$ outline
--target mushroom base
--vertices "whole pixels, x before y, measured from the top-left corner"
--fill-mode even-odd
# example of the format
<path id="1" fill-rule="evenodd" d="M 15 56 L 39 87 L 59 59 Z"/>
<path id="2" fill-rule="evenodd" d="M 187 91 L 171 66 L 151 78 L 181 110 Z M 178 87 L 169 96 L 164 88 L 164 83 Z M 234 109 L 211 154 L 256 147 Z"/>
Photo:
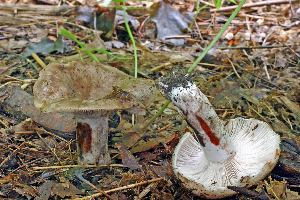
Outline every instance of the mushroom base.
<path id="1" fill-rule="evenodd" d="M 76 116 L 77 125 L 76 130 L 77 146 L 78 160 L 78 164 L 83 165 L 103 165 L 110 164 L 111 160 L 108 150 L 108 119 L 106 115 L 86 115 L 82 116 L 82 115 Z"/>

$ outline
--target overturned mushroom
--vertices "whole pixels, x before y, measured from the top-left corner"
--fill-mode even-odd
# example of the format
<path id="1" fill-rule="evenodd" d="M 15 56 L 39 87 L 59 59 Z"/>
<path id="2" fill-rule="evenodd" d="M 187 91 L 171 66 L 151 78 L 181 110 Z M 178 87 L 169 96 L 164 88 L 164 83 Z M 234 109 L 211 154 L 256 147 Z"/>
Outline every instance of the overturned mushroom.
<path id="1" fill-rule="evenodd" d="M 115 68 L 92 62 L 71 62 L 65 65 L 58 63 L 51 63 L 40 72 L 40 76 L 33 88 L 34 94 L 34 105 L 43 112 L 66 112 L 74 114 L 77 123 L 76 132 L 78 155 L 78 164 L 110 164 L 110 156 L 108 152 L 108 145 L 107 141 L 108 135 L 108 116 L 110 111 L 124 109 L 133 114 L 142 115 L 146 114 L 146 108 L 153 100 L 155 92 L 154 84 L 152 80 L 138 78 L 138 80 L 120 71 Z"/>
<path id="2" fill-rule="evenodd" d="M 227 186 L 232 186 L 247 187 L 255 184 L 266 176 L 274 167 L 278 160 L 280 152 L 280 137 L 265 123 L 255 119 L 249 119 L 237 118 L 229 121 L 227 125 L 223 125 L 206 96 L 185 76 L 175 77 L 161 78 L 157 84 L 166 98 L 172 101 L 180 113 L 194 130 L 196 136 L 195 139 L 189 131 L 182 137 L 173 154 L 172 164 L 175 175 L 180 179 L 187 188 L 192 190 L 193 193 L 202 197 L 214 199 L 230 196 L 237 193 L 227 188 Z"/>

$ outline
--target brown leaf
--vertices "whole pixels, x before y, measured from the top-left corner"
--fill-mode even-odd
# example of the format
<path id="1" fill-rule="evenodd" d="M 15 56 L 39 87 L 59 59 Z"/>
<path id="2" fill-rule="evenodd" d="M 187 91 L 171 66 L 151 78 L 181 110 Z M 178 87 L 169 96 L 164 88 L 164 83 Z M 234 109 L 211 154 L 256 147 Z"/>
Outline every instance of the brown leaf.
<path id="1" fill-rule="evenodd" d="M 168 177 L 167 174 L 167 168 L 165 166 L 161 165 L 159 166 L 150 166 L 150 168 L 154 173 L 158 175 L 158 177 L 162 177 L 166 178 Z"/>
<path id="2" fill-rule="evenodd" d="M 166 39 L 166 36 L 175 36 L 182 35 L 183 31 L 185 30 L 189 30 L 188 25 L 191 21 L 190 17 L 187 15 L 185 16 L 178 11 L 173 8 L 171 4 L 164 1 L 160 1 L 159 3 L 153 4 L 150 10 L 150 14 L 151 20 L 155 22 L 156 23 L 157 31 L 157 39 L 170 42 L 176 45 L 183 45 L 185 41 L 181 38 L 177 39 L 179 38 Z"/>
<path id="3" fill-rule="evenodd" d="M 51 189 L 53 185 L 57 184 L 57 182 L 55 181 L 46 181 L 46 182 L 42 184 L 42 185 L 37 188 L 37 189 L 40 194 L 39 196 L 34 199 L 36 200 L 48 200 L 51 194 Z"/>
<path id="4" fill-rule="evenodd" d="M 117 144 L 117 143 L 115 144 L 119 150 L 121 155 L 122 155 L 122 161 L 124 166 L 129 168 L 133 170 L 140 168 L 140 167 L 137 161 L 134 157 L 130 152 L 130 151 L 127 150 L 126 147 L 121 144 Z"/>
<path id="5" fill-rule="evenodd" d="M 52 189 L 51 191 L 58 196 L 63 198 L 67 196 L 69 196 L 73 198 L 77 197 L 77 194 L 81 194 L 82 192 L 73 185 L 70 183 L 69 182 L 66 186 L 66 183 L 61 183 L 57 184 L 53 186 L 52 185 Z"/>
<path id="6" fill-rule="evenodd" d="M 38 191 L 32 187 L 27 185 L 16 182 L 18 183 L 15 184 L 23 189 L 22 192 L 26 194 L 28 194 L 32 196 L 36 196 L 38 195 Z"/>

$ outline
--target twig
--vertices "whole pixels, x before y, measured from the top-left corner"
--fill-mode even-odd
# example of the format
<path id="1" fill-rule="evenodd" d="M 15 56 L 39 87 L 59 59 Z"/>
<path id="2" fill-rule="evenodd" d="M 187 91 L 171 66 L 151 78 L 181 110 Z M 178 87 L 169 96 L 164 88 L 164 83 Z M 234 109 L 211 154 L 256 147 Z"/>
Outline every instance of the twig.
<path id="1" fill-rule="evenodd" d="M 237 14 L 237 16 L 242 17 L 248 17 L 254 19 L 261 19 L 269 21 L 276 21 L 277 23 L 277 19 L 272 18 L 268 18 L 260 16 L 258 16 L 247 14 L 246 14 L 241 13 Z"/>
<path id="2" fill-rule="evenodd" d="M 13 150 L 13 151 L 11 154 L 0 163 L 0 168 L 13 156 L 17 153 L 18 153 L 18 152 L 20 149 L 25 143 L 24 141 L 23 143 L 19 145 L 17 149 Z M 2 145 L 5 147 L 9 149 L 10 150 L 12 150 L 12 149 L 8 147 L 5 145 L 6 146 Z"/>
<path id="3" fill-rule="evenodd" d="M 3 74 L 13 67 L 17 66 L 19 63 L 20 62 L 15 62 L 15 63 L 8 67 L 3 71 L 0 73 L 0 75 Z"/>
<path id="4" fill-rule="evenodd" d="M 0 168 L 13 156 L 16 154 L 19 149 L 15 149 L 12 153 L 3 160 L 0 164 Z"/>
<path id="5" fill-rule="evenodd" d="M 37 131 L 41 131 L 46 134 L 50 135 L 57 138 L 58 139 L 65 142 L 65 143 L 70 144 L 70 141 L 67 140 L 57 135 L 47 131 L 43 128 L 41 128 L 35 127 L 34 130 Z"/>
<path id="6" fill-rule="evenodd" d="M 147 180 L 149 181 L 144 181 L 142 182 L 129 185 L 117 188 L 105 191 L 103 192 L 107 193 L 111 193 L 114 192 L 128 189 L 133 188 L 138 186 L 143 185 L 150 183 L 160 181 L 165 179 L 163 178 L 155 178 L 157 179 Z M 96 193 L 98 194 L 94 194 L 90 196 L 85 196 L 87 197 L 72 199 L 75 200 L 85 200 L 90 199 L 101 196 L 103 194 L 101 193 Z"/>
<path id="7" fill-rule="evenodd" d="M 269 33 L 268 34 L 263 41 L 262 46 L 265 46 L 265 42 L 266 43 L 268 38 L 276 31 L 274 30 Z"/>
<path id="8" fill-rule="evenodd" d="M 156 132 L 159 132 L 166 129 L 170 126 L 174 124 L 174 122 L 172 122 L 167 125 L 163 127 L 158 130 L 154 131 Z"/>
<path id="9" fill-rule="evenodd" d="M 274 87 L 279 88 L 277 89 L 281 90 L 283 89 L 279 86 L 264 78 L 258 78 L 266 82 Z M 247 70 L 246 70 L 238 65 L 236 66 L 241 70 L 246 72 L 250 74 L 254 77 L 257 77 L 254 73 L 250 72 Z"/>
<path id="10" fill-rule="evenodd" d="M 199 0 L 199 2 L 200 2 L 211 7 L 214 7 L 215 9 L 215 5 L 202 0 Z"/>
<path id="11" fill-rule="evenodd" d="M 287 4 L 291 2 L 296 2 L 299 0 L 269 0 L 271 1 L 266 1 L 258 2 L 249 4 L 245 4 L 241 7 L 244 8 L 257 7 L 261 6 L 277 4 Z M 233 10 L 237 8 L 237 5 L 234 6 L 222 7 L 218 10 L 219 9 L 212 9 L 209 11 L 214 12 L 220 12 Z"/>
<path id="12" fill-rule="evenodd" d="M 88 181 L 82 176 L 82 168 L 81 170 L 80 168 L 76 170 L 76 174 L 75 172 L 77 178 L 93 188 L 94 189 L 98 191 L 98 193 L 99 191 L 101 195 L 103 194 L 104 196 L 112 200 L 116 200 L 114 198 L 109 195 L 105 192 L 98 188 Z"/>
<path id="13" fill-rule="evenodd" d="M 300 55 L 297 53 L 292 49 L 280 40 L 278 40 L 279 42 L 288 48 L 290 49 L 288 50 L 291 50 L 299 59 L 300 57 Z"/>
<path id="14" fill-rule="evenodd" d="M 230 59 L 229 57 L 228 60 L 230 62 L 235 73 L 239 79 L 241 78 L 237 72 L 235 67 L 231 60 Z"/>
<path id="15" fill-rule="evenodd" d="M 97 23 L 97 16 L 96 18 L 97 14 L 96 16 L 96 11 L 94 11 L 94 28 L 96 37 L 101 43 L 104 47 L 105 51 L 107 48 L 103 40 L 99 37 L 97 29 L 97 25 L 96 27 Z"/>
<path id="16" fill-rule="evenodd" d="M 124 167 L 123 165 L 119 164 L 112 164 L 108 165 L 71 165 L 57 166 L 41 167 L 34 167 L 31 169 L 36 170 L 45 170 L 54 169 L 71 168 L 76 168 L 74 167 L 79 168 L 77 167 L 82 168 L 93 168 L 110 167 Z"/>
<path id="17" fill-rule="evenodd" d="M 17 151 L 17 153 L 23 156 L 25 156 L 33 159 L 36 158 L 36 157 L 25 154 Z M 0 144 L 2 146 L 5 148 L 9 149 L 11 151 L 15 151 L 11 148 L 7 146 L 9 145 L 6 145 Z M 20 144 L 19 148 L 23 147 L 21 145 Z M 22 143 L 23 145 L 26 143 Z"/>
<path id="18" fill-rule="evenodd" d="M 247 100 L 248 107 L 249 107 L 260 117 L 266 122 L 268 123 L 268 122 L 265 117 L 264 117 L 250 105 L 250 104 Z"/>
<path id="19" fill-rule="evenodd" d="M 260 74 L 261 74 L 261 69 L 258 73 L 257 77 L 256 77 L 254 82 L 253 89 L 255 89 L 256 85 L 258 79 Z"/>
<path id="20" fill-rule="evenodd" d="M 137 32 L 140 36 L 144 36 L 142 32 L 141 31 L 144 26 L 144 25 L 150 17 L 150 15 L 146 17 L 146 18 L 141 24 Z"/>
<path id="21" fill-rule="evenodd" d="M 268 61 L 267 63 L 268 60 L 269 59 L 263 56 L 261 56 L 261 60 L 263 61 L 263 67 L 266 73 L 268 79 L 270 82 L 271 79 L 267 69 Z"/>
<path id="22" fill-rule="evenodd" d="M 46 65 L 39 57 L 36 53 L 32 53 L 31 55 L 42 68 L 45 68 L 46 66 Z M 37 72 L 37 69 L 36 70 Z"/>
<path id="23" fill-rule="evenodd" d="M 54 137 L 58 138 L 58 139 L 63 141 L 68 145 L 69 149 L 70 157 L 74 164 L 73 156 L 72 155 L 71 146 L 72 140 L 69 141 L 64 139 L 64 138 L 61 137 L 45 130 L 42 128 L 35 127 L 34 130 L 37 131 L 41 131 Z"/>
<path id="24" fill-rule="evenodd" d="M 27 163 L 25 163 L 17 168 L 11 171 L 10 173 L 13 173 L 18 170 L 24 167 L 39 161 L 47 157 L 41 157 L 43 158 L 38 158 L 34 160 Z M 51 154 L 50 156 L 46 156 L 48 157 L 52 156 Z"/>
<path id="25" fill-rule="evenodd" d="M 170 63 L 172 62 L 169 62 L 165 63 L 161 65 L 151 68 L 150 71 L 153 72 L 158 70 L 164 67 L 166 67 L 172 64 Z"/>
<path id="26" fill-rule="evenodd" d="M 257 46 L 252 34 L 252 33 L 249 23 L 249 17 L 246 17 L 246 24 L 248 29 L 249 35 L 250 33 L 250 38 L 252 42 L 253 45 L 256 46 Z"/>
<path id="27" fill-rule="evenodd" d="M 239 79 L 241 78 L 237 72 L 235 67 L 233 63 L 230 59 L 228 55 L 226 54 L 224 54 L 227 58 L 231 65 L 233 69 L 235 74 L 236 74 Z"/>
<path id="28" fill-rule="evenodd" d="M 221 50 L 228 49 L 256 49 L 271 48 L 282 48 L 287 46 L 277 45 L 278 46 L 273 45 L 275 46 L 245 46 L 229 47 L 219 47 L 217 48 Z M 300 44 L 295 44 L 298 45 Z M 292 46 L 291 44 L 290 46 Z"/>
<path id="29" fill-rule="evenodd" d="M 27 135 L 33 134 L 36 132 L 34 131 L 22 131 L 20 132 L 14 132 L 14 134 Z"/>
<path id="30" fill-rule="evenodd" d="M 60 159 L 50 146 L 49 146 L 47 142 L 45 142 L 43 138 L 41 136 L 38 130 L 36 132 L 39 137 L 49 149 L 53 154 L 61 165 L 62 165 L 61 160 Z"/>
<path id="31" fill-rule="evenodd" d="M 283 27 L 290 28 L 293 26 L 298 26 L 300 23 L 300 21 L 296 21 L 290 24 L 291 25 L 286 25 L 279 22 L 278 24 Z"/>

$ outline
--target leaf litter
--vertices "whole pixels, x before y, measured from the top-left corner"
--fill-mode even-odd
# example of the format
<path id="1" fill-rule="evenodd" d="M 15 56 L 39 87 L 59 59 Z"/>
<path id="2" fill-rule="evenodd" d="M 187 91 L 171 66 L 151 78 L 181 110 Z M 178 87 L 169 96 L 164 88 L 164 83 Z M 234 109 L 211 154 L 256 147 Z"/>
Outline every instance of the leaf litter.
<path id="1" fill-rule="evenodd" d="M 101 20 L 95 31 L 93 25 L 95 16 L 91 15 L 87 22 L 80 12 L 75 19 L 66 14 L 61 14 L 58 23 L 48 20 L 38 23 L 32 23 L 32 19 L 24 16 L 21 24 L 12 26 L 0 23 L 0 50 L 2 55 L 0 73 L 0 99 L 1 103 L 0 122 L 0 167 L 0 198 L 35 199 L 76 199 L 103 198 L 99 192 L 75 177 L 76 161 L 77 157 L 74 133 L 74 122 L 72 116 L 53 116 L 37 112 L 33 106 L 32 87 L 42 67 L 29 55 L 35 51 L 46 64 L 56 61 L 65 63 L 76 60 L 93 61 L 70 38 L 57 36 L 60 28 L 66 28 L 84 44 L 87 49 L 100 48 L 108 50 L 113 55 L 132 58 L 133 50 L 120 15 L 115 27 L 110 24 L 105 25 L 114 28 L 111 35 L 111 41 L 105 41 L 101 34 Z M 235 117 L 256 118 L 266 122 L 282 137 L 280 160 L 270 176 L 258 183 L 256 187 L 240 192 L 239 199 L 246 199 L 252 191 L 259 199 L 261 194 L 272 195 L 272 199 L 299 199 L 300 171 L 299 163 L 300 121 L 299 59 L 300 43 L 298 26 L 299 14 L 299 4 L 279 4 L 275 2 L 270 6 L 251 7 L 242 10 L 225 32 L 216 46 L 194 70 L 193 80 L 207 96 L 224 122 Z M 108 193 L 115 199 L 197 199 L 178 182 L 173 174 L 171 164 L 172 153 L 181 135 L 190 129 L 172 104 L 144 131 L 146 124 L 158 111 L 166 100 L 157 92 L 155 101 L 148 109 L 147 115 L 134 118 L 124 111 L 111 113 L 109 121 L 110 125 L 109 145 L 113 163 L 109 166 L 82 166 L 84 170 L 83 176 L 93 185 Z M 186 70 L 221 28 L 230 15 L 225 12 L 211 12 L 207 18 L 207 13 L 199 13 L 191 33 L 186 33 L 188 26 L 182 10 L 191 15 L 196 2 L 177 1 L 176 5 L 165 1 L 154 4 L 138 2 L 129 2 L 130 6 L 142 7 L 145 9 L 129 12 L 131 29 L 137 42 L 139 76 L 149 78 L 154 80 L 176 67 Z M 120 60 L 100 52 L 92 52 L 99 60 L 133 76 L 134 66 L 134 59 Z M 93 7 L 94 2 L 88 2 L 88 15 L 96 11 L 96 17 L 101 16 L 101 9 Z M 57 40 L 60 44 L 44 50 L 45 44 L 40 41 Z M 26 42 L 25 35 L 31 42 L 25 51 L 31 50 L 27 59 L 23 57 Z M 171 18 L 158 16 L 160 9 L 164 9 Z M 35 2 L 28 1 L 32 8 L 39 8 Z M 149 15 L 156 23 L 156 27 L 147 19 Z M 165 32 L 164 24 L 172 21 Z M 230 3 L 225 1 L 224 8 Z M 0 7 L 0 14 L 5 11 Z M 166 39 L 169 36 L 179 37 Z"/>

